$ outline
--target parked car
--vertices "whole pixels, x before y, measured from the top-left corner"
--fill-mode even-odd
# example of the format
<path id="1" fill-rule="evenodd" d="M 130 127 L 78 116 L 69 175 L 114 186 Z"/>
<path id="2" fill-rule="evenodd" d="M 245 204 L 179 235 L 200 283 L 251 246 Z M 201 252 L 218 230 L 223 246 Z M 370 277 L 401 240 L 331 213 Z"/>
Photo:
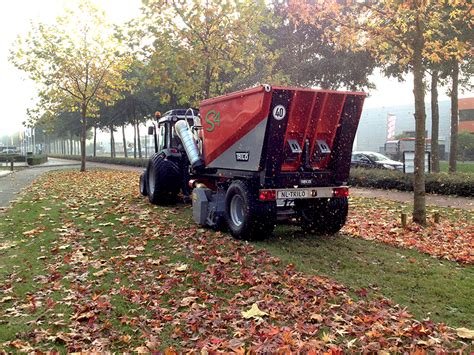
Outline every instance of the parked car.
<path id="1" fill-rule="evenodd" d="M 15 149 L 7 148 L 1 151 L 3 152 L 0 153 L 5 154 L 14 154 L 18 152 Z"/>
<path id="2" fill-rule="evenodd" d="M 398 170 L 403 171 L 403 163 L 398 161 L 392 160 L 382 154 L 374 152 L 366 151 L 362 151 L 358 152 L 353 152 L 351 158 L 351 167 L 376 168 L 394 170 Z"/>

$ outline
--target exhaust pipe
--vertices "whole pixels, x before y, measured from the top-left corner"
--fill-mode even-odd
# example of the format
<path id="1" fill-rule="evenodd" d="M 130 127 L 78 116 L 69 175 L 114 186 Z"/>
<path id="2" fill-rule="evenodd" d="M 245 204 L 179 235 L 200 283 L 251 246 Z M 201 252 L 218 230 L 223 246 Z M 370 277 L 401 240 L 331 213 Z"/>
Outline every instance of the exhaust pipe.
<path id="1" fill-rule="evenodd" d="M 204 168 L 204 163 L 201 157 L 196 143 L 194 139 L 190 128 L 186 120 L 181 120 L 175 123 L 175 129 L 178 135 L 181 140 L 191 165 L 194 170 L 199 170 Z"/>

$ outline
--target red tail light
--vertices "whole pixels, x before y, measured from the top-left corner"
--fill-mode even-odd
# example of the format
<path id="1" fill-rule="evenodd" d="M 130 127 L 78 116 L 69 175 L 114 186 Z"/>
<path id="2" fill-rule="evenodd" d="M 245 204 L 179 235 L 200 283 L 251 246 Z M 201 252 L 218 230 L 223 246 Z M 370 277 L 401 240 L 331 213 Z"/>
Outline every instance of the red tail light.
<path id="1" fill-rule="evenodd" d="M 272 201 L 276 200 L 276 191 L 274 190 L 260 190 L 259 193 L 259 200 L 262 201 Z"/>
<path id="2" fill-rule="evenodd" d="M 349 195 L 349 191 L 348 187 L 336 187 L 338 188 L 333 188 L 333 197 L 348 197 Z"/>

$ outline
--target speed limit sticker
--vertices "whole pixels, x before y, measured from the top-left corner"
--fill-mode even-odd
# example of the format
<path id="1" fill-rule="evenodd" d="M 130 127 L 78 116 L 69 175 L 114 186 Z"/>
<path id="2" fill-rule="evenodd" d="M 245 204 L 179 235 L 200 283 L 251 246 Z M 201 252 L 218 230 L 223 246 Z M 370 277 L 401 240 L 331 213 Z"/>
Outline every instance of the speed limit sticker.
<path id="1" fill-rule="evenodd" d="M 273 117 L 277 120 L 282 120 L 286 115 L 286 108 L 282 105 L 278 105 L 274 107 L 273 112 Z"/>

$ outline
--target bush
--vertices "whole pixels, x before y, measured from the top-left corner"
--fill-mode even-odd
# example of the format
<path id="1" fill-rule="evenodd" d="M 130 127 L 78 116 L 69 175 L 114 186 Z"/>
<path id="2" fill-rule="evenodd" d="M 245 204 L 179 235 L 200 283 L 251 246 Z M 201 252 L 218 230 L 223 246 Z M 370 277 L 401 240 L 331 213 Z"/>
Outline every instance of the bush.
<path id="1" fill-rule="evenodd" d="M 397 171 L 378 169 L 351 168 L 349 184 L 353 186 L 366 187 L 385 189 L 394 189 L 404 191 L 413 191 L 413 174 L 407 174 Z M 470 197 L 474 197 L 474 175 L 461 173 L 453 174 L 440 173 L 438 174 L 426 174 L 425 188 L 427 193 L 432 193 L 448 195 L 456 195 Z"/>
<path id="2" fill-rule="evenodd" d="M 0 162 L 8 162 L 12 160 L 12 158 L 14 162 L 24 162 L 26 161 L 26 157 L 24 155 L 16 154 L 1 154 L 0 157 Z"/>
<path id="3" fill-rule="evenodd" d="M 111 164 L 131 166 L 142 167 L 146 167 L 148 163 L 148 159 L 122 158 L 101 157 L 97 157 L 87 156 L 86 159 L 87 162 L 93 162 Z M 80 161 L 81 157 L 78 155 L 73 156 L 69 155 L 50 155 L 50 157 L 61 159 L 65 159 L 76 160 Z"/>
<path id="4" fill-rule="evenodd" d="M 37 165 L 42 164 L 48 161 L 48 156 L 46 155 L 28 155 L 27 158 L 27 164 L 30 165 Z"/>

